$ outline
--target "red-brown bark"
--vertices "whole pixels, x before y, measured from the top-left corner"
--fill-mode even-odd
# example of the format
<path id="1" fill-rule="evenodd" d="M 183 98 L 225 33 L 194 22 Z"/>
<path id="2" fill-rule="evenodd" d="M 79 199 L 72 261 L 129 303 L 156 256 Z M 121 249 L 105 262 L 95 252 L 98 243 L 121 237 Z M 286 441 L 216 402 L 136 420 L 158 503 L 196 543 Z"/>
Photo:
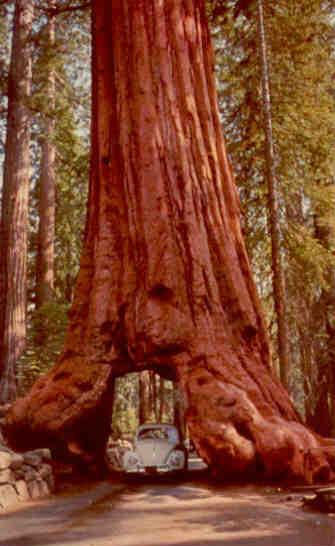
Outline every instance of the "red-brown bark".
<path id="1" fill-rule="evenodd" d="M 92 169 L 85 245 L 64 353 L 59 363 L 34 385 L 30 393 L 14 405 L 7 419 L 7 433 L 12 442 L 22 446 L 62 441 L 69 446 L 76 444 L 93 453 L 104 446 L 107 432 L 109 390 L 113 377 L 141 369 L 154 369 L 164 376 L 178 381 L 186 403 L 186 418 L 191 437 L 203 458 L 219 472 L 228 477 L 259 474 L 275 478 L 294 478 L 303 481 L 333 478 L 331 449 L 302 425 L 286 392 L 271 371 L 268 339 L 240 228 L 239 205 L 224 146 L 216 100 L 213 58 L 203 2 L 199 0 L 95 0 L 93 7 L 93 124 Z"/>
<path id="2" fill-rule="evenodd" d="M 33 21 L 34 2 L 30 0 L 16 0 L 15 7 L 11 58 L 8 85 L 8 106 L 3 185 L 0 230 L 0 402 L 9 402 L 16 398 L 16 365 L 25 348 L 26 338 L 26 305 L 27 259 L 28 205 L 30 170 L 30 156 L 29 152 L 31 116 L 29 105 L 32 81 L 32 54 L 30 37 Z"/>
<path id="3" fill-rule="evenodd" d="M 38 248 L 36 267 L 36 303 L 38 307 L 50 302 L 53 298 L 54 284 L 54 250 L 55 228 L 56 196 L 56 149 L 54 141 L 55 137 L 55 122 L 54 118 L 55 102 L 55 75 L 52 58 L 48 60 L 46 71 L 45 93 L 48 100 L 46 106 L 48 110 L 43 116 L 43 125 L 44 131 L 43 140 L 41 146 L 41 169 L 40 180 L 39 213 Z M 48 17 L 48 21 L 46 27 L 46 42 L 49 58 L 52 53 L 52 50 L 55 46 L 55 18 L 51 11 Z M 49 9 L 55 9 L 55 0 L 49 0 Z"/>

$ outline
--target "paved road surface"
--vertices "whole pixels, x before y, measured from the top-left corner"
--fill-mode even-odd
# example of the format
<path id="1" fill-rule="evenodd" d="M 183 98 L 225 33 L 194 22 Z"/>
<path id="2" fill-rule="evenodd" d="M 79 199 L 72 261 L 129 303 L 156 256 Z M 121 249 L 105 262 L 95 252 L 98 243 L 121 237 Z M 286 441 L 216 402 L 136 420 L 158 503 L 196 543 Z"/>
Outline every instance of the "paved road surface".
<path id="1" fill-rule="evenodd" d="M 68 490 L 42 502 L 26 505 L 22 509 L 0 516 L 0 546 L 220 546 L 335 546 L 335 519 L 329 516 L 306 512 L 301 509 L 299 501 L 301 494 L 295 493 L 291 500 L 287 500 L 288 493 L 278 493 L 273 489 L 250 487 L 217 487 L 205 480 L 176 482 L 171 479 L 113 483 L 108 481 L 78 487 L 74 490 Z"/>

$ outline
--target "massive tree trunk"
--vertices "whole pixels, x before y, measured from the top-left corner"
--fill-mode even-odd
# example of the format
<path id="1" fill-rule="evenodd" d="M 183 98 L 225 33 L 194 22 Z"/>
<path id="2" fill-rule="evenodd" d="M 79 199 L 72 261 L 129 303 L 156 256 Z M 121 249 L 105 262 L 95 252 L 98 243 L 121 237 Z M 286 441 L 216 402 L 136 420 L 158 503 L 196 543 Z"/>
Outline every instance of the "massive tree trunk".
<path id="1" fill-rule="evenodd" d="M 7 434 L 12 443 L 22 447 L 62 443 L 94 452 L 106 442 L 110 387 L 113 377 L 141 369 L 154 369 L 167 378 L 176 379 L 185 399 L 188 429 L 198 451 L 209 464 L 230 477 L 257 475 L 308 480 L 333 477 L 331 456 L 325 443 L 302 425 L 285 390 L 272 374 L 268 340 L 240 229 L 240 209 L 225 150 L 217 106 L 212 51 L 203 0 L 95 0 L 93 4 L 93 84 L 92 167 L 85 243 L 64 352 L 58 364 L 35 384 L 29 394 L 14 405 L 7 419 Z"/>
<path id="2" fill-rule="evenodd" d="M 12 401 L 16 395 L 16 363 L 24 351 L 26 339 L 26 293 L 28 204 L 30 165 L 29 149 L 30 141 L 30 118 L 29 101 L 31 90 L 31 45 L 30 36 L 33 18 L 33 0 L 16 0 L 15 7 L 12 47 L 8 87 L 8 102 L 7 133 L 5 151 L 4 175 L 0 233 L 0 398 L 0 402 Z"/>
<path id="3" fill-rule="evenodd" d="M 36 301 L 38 307 L 51 301 L 53 296 L 54 282 L 54 249 L 55 227 L 55 164 L 56 152 L 54 140 L 55 138 L 55 122 L 54 118 L 55 100 L 55 76 L 54 69 L 52 65 L 52 49 L 55 45 L 55 17 L 51 12 L 46 27 L 46 43 L 48 50 L 48 64 L 46 72 L 46 77 L 45 92 L 47 100 L 47 105 L 48 110 L 44 112 L 43 118 L 44 132 L 41 148 L 41 170 L 40 181 L 39 214 L 38 248 L 36 273 Z M 55 0 L 49 0 L 49 8 L 55 7 Z"/>

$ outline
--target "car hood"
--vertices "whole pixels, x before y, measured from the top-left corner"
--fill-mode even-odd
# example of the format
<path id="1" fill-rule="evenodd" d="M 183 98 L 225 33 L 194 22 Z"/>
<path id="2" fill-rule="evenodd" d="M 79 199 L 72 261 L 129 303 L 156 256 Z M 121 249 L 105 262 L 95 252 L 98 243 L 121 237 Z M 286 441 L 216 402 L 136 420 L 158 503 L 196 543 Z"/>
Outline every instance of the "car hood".
<path id="1" fill-rule="evenodd" d="M 174 449 L 175 445 L 172 443 L 164 440 L 154 439 L 146 439 L 137 441 L 135 451 L 139 456 L 144 466 L 155 466 L 160 465 L 165 463 L 168 456 L 170 452 Z"/>

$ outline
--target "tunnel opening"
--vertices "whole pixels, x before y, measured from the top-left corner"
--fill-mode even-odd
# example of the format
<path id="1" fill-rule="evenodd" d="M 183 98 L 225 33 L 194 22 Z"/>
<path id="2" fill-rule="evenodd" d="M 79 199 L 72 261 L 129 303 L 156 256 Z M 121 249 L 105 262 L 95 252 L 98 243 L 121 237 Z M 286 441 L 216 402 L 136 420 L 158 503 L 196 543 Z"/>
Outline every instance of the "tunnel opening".
<path id="1" fill-rule="evenodd" d="M 166 378 L 166 376 L 153 370 L 145 370 L 143 371 L 129 373 L 115 379 L 114 386 L 113 407 L 111 423 L 111 435 L 115 440 L 121 438 L 129 439 L 133 437 L 138 426 L 147 423 L 160 423 L 173 424 L 180 428 L 183 435 L 185 427 L 183 414 L 184 408 L 183 399 L 176 382 Z"/>
<path id="2" fill-rule="evenodd" d="M 190 443 L 185 423 L 185 406 L 183 397 L 177 383 L 168 371 L 151 369 L 128 373 L 122 376 L 115 378 L 113 388 L 113 405 L 111 417 L 111 426 L 106 451 L 109 469 L 124 472 L 124 457 L 127 452 L 135 449 L 136 441 L 140 430 L 147 434 L 147 438 L 156 439 L 161 446 L 165 434 L 167 439 L 170 434 L 179 436 L 177 444 L 184 453 L 187 461 L 187 451 L 185 444 Z M 153 441 L 147 449 L 152 452 L 158 447 Z"/>

